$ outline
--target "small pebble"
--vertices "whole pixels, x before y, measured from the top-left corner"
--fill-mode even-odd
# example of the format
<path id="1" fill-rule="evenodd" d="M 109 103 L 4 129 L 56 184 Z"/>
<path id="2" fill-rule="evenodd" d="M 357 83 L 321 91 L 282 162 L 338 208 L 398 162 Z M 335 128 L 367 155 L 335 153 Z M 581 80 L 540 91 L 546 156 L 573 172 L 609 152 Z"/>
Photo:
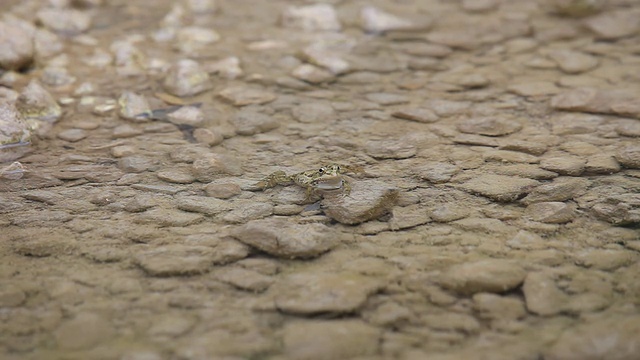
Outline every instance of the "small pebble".
<path id="1" fill-rule="evenodd" d="M 188 59 L 181 59 L 170 67 L 163 82 L 163 86 L 166 91 L 178 97 L 190 97 L 212 89 L 213 87 L 209 74 L 195 61 Z"/>

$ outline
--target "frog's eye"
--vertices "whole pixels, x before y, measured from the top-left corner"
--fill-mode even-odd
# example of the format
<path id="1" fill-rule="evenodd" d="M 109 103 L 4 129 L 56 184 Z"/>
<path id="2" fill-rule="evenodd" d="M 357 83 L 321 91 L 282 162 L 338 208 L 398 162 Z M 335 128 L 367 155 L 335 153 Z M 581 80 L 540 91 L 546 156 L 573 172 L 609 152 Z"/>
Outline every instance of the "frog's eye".
<path id="1" fill-rule="evenodd" d="M 322 174 L 327 170 L 323 167 L 321 168 L 317 171 L 321 174 Z"/>

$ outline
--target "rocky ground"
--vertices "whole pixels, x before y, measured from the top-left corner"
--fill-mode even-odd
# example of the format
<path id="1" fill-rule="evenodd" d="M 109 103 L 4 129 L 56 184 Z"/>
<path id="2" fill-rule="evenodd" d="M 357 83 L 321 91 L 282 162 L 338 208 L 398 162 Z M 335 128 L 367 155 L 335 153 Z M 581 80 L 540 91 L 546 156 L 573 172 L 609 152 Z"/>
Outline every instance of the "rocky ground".
<path id="1" fill-rule="evenodd" d="M 478 0 L 176 1 L 25 0 L 0 3 L 0 241 L 0 357 L 4 359 L 312 359 L 640 359 L 640 231 L 640 4 L 635 0 Z M 312 192 L 310 202 L 301 186 L 278 186 L 262 191 L 255 183 L 277 170 L 293 174 L 335 162 L 363 169 L 344 176 L 352 191 Z"/>

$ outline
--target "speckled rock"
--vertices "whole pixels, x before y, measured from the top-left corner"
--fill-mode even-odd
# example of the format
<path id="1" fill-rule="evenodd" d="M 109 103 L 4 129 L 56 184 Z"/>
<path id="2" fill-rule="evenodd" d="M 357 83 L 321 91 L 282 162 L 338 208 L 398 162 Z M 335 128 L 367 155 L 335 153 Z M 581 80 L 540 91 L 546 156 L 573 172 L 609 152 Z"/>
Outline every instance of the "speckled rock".
<path id="1" fill-rule="evenodd" d="M 316 257 L 323 253 L 328 251 L 336 245 L 335 236 L 326 225 L 318 224 L 292 224 L 285 219 L 279 218 L 273 218 L 262 220 L 254 220 L 239 228 L 233 234 L 233 236 L 244 243 L 276 257 L 289 258 L 305 258 Z"/>
<path id="2" fill-rule="evenodd" d="M 177 36 L 176 46 L 180 52 L 190 55 L 202 50 L 214 43 L 220 40 L 220 35 L 215 31 L 209 28 L 194 26 L 189 26 L 178 29 Z"/>
<path id="3" fill-rule="evenodd" d="M 31 25 L 24 22 L 28 26 L 20 26 L 21 20 L 15 19 L 11 21 L 0 21 L 0 68 L 7 70 L 18 70 L 31 64 L 34 56 L 34 47 L 31 34 L 27 30 Z"/>
<path id="4" fill-rule="evenodd" d="M 576 206 L 572 204 L 568 204 L 561 202 L 537 202 L 528 206 L 526 210 L 526 214 L 531 220 L 538 221 L 545 223 L 560 224 L 572 221 L 576 216 Z"/>
<path id="5" fill-rule="evenodd" d="M 257 112 L 253 110 L 240 110 L 230 119 L 230 123 L 235 127 L 237 133 L 241 135 L 252 135 L 269 131 L 279 127 L 278 121 L 274 118 L 268 115 Z"/>
<path id="6" fill-rule="evenodd" d="M 196 61 L 188 59 L 181 59 L 170 67 L 164 80 L 163 83 L 165 90 L 174 95 L 181 97 L 186 97 L 193 96 L 211 89 L 214 88 L 209 75 Z"/>
<path id="7" fill-rule="evenodd" d="M 637 335 L 640 331 L 640 317 L 636 314 L 604 314 L 596 318 L 581 322 L 576 326 L 566 329 L 552 346 L 544 354 L 544 359 L 555 360 L 570 360 L 603 359 L 632 360 L 637 358 L 640 345 L 640 340 Z"/>
<path id="8" fill-rule="evenodd" d="M 458 186 L 463 190 L 482 195 L 499 202 L 508 202 L 516 200 L 533 189 L 539 182 L 535 180 L 500 175 L 484 174 L 473 178 Z"/>
<path id="9" fill-rule="evenodd" d="M 447 269 L 438 277 L 437 282 L 443 287 L 460 294 L 467 295 L 483 292 L 492 293 L 502 293 L 513 289 L 521 285 L 524 280 L 526 273 L 523 268 L 513 261 L 497 259 L 489 259 L 479 261 L 451 266 Z"/>
<path id="10" fill-rule="evenodd" d="M 353 313 L 363 306 L 369 296 L 381 288 L 382 284 L 380 280 L 351 273 L 330 273 L 315 272 L 311 273 L 295 273 L 284 278 L 271 288 L 275 296 L 275 305 L 282 312 L 301 315 L 326 314 L 342 314 Z"/>
<path id="11" fill-rule="evenodd" d="M 161 277 L 195 275 L 208 272 L 213 264 L 213 248 L 202 246 L 172 245 L 165 246 L 144 251 L 135 255 L 133 258 L 134 263 L 144 270 L 148 274 L 152 276 Z"/>
<path id="12" fill-rule="evenodd" d="M 377 353 L 381 334 L 380 330 L 360 320 L 338 320 L 302 321 L 288 323 L 285 327 L 283 336 L 284 352 L 288 357 L 303 360 L 325 360 L 359 358 L 373 356 Z"/>
<path id="13" fill-rule="evenodd" d="M 399 193 L 398 189 L 382 182 L 375 180 L 360 180 L 352 183 L 352 188 L 349 196 L 344 196 L 340 193 L 333 194 L 329 193 L 325 194 L 322 202 L 323 210 L 327 216 L 343 224 L 357 224 L 378 218 L 386 213 L 396 204 Z"/>

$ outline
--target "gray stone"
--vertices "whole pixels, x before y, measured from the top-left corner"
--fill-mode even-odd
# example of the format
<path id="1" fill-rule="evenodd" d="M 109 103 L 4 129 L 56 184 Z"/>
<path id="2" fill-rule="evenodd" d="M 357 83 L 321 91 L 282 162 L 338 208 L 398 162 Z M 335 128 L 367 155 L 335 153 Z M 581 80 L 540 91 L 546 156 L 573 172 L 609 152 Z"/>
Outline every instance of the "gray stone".
<path id="1" fill-rule="evenodd" d="M 16 102 L 16 107 L 27 120 L 31 119 L 48 123 L 53 123 L 59 120 L 63 114 L 60 106 L 52 95 L 36 80 L 32 80 L 22 91 Z M 35 127 L 43 125 L 41 123 Z"/>
<path id="2" fill-rule="evenodd" d="M 139 95 L 130 91 L 126 91 L 121 94 L 118 100 L 120 107 L 118 114 L 123 119 L 135 121 L 147 121 L 149 116 L 151 115 L 151 109 L 146 99 L 143 95 Z"/>
<path id="3" fill-rule="evenodd" d="M 543 316 L 549 316 L 557 314 L 563 311 L 568 301 L 568 296 L 561 290 L 556 285 L 553 275 L 547 271 L 541 272 L 531 272 L 526 277 L 522 289 L 525 297 L 527 309 L 531 312 Z"/>
<path id="4" fill-rule="evenodd" d="M 300 315 L 331 314 L 336 315 L 353 313 L 364 305 L 368 297 L 380 289 L 382 285 L 379 280 L 352 273 L 330 273 L 315 272 L 311 273 L 295 273 L 284 278 L 271 288 L 275 296 L 275 305 L 281 312 Z"/>
<path id="5" fill-rule="evenodd" d="M 270 218 L 272 219 L 256 220 L 252 221 L 234 231 L 233 236 L 244 243 L 276 257 L 280 257 L 289 259 L 294 258 L 307 258 L 316 257 L 328 251 L 336 245 L 335 234 L 332 233 L 329 228 L 321 224 L 293 224 L 282 218 Z"/>
<path id="6" fill-rule="evenodd" d="M 370 93 L 365 96 L 367 100 L 385 106 L 396 105 L 406 103 L 410 101 L 409 97 L 402 95 L 390 93 Z"/>
<path id="7" fill-rule="evenodd" d="M 149 224 L 154 224 L 161 227 L 184 227 L 198 223 L 204 220 L 203 215 L 170 209 L 157 208 L 153 208 L 146 211 L 134 219 L 135 222 Z"/>
<path id="8" fill-rule="evenodd" d="M 353 182 L 351 192 L 347 197 L 342 194 L 335 194 L 327 193 L 322 202 L 322 206 L 324 211 L 327 216 L 343 224 L 357 224 L 376 219 L 390 211 L 396 203 L 398 199 L 399 193 L 398 189 L 387 184 L 376 180 L 361 180 Z"/>
<path id="9" fill-rule="evenodd" d="M 513 261 L 496 259 L 489 259 L 479 261 L 451 266 L 442 273 L 437 280 L 440 285 L 447 289 L 463 295 L 468 295 L 482 292 L 493 293 L 503 293 L 511 290 L 521 285 L 524 280 L 526 273 L 523 268 Z"/>
<path id="10" fill-rule="evenodd" d="M 360 320 L 353 320 L 349 319 L 343 320 L 337 319 L 335 320 L 323 320 L 290 322 L 285 326 L 283 338 L 284 353 L 288 358 L 303 360 L 326 360 L 341 359 L 364 358 L 377 355 L 381 334 L 380 330 Z"/>
<path id="11" fill-rule="evenodd" d="M 500 175 L 484 174 L 473 178 L 458 186 L 463 190 L 482 195 L 496 201 L 505 202 L 510 202 L 516 200 L 523 195 L 527 193 L 540 183 L 535 180 Z"/>
<path id="12" fill-rule="evenodd" d="M 240 161 L 233 156 L 224 154 L 209 153 L 193 161 L 192 168 L 192 173 L 197 180 L 201 182 L 209 182 L 214 180 L 223 175 L 231 175 L 238 176 L 243 174 L 243 172 Z"/>

